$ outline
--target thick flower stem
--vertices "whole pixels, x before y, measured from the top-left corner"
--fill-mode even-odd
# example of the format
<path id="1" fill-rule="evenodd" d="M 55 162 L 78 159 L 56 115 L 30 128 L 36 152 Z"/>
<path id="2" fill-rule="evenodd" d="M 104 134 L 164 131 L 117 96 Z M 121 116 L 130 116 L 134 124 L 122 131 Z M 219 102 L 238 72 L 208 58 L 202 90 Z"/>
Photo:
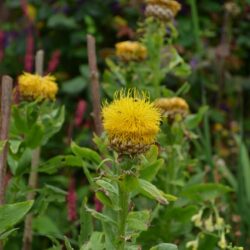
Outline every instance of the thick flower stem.
<path id="1" fill-rule="evenodd" d="M 120 208 L 118 216 L 118 237 L 119 237 L 117 246 L 117 250 L 124 250 L 125 248 L 126 241 L 125 237 L 126 229 L 126 222 L 128 214 L 129 206 L 129 194 L 125 187 L 124 187 L 123 183 L 120 183 L 119 186 L 119 204 Z"/>

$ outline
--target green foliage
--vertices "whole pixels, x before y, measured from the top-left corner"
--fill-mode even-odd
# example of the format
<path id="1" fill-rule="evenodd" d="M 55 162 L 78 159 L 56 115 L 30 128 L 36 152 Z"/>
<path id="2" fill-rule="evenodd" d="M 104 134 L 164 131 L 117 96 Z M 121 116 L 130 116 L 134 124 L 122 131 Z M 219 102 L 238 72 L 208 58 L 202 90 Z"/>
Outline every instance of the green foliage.
<path id="1" fill-rule="evenodd" d="M 33 204 L 33 201 L 24 201 L 26 202 L 21 202 L 17 203 L 4 205 L 0 206 L 0 237 L 3 239 L 7 238 L 10 234 L 17 230 L 17 228 L 11 229 L 14 226 L 20 221 L 31 208 Z"/>
<path id="2" fill-rule="evenodd" d="M 178 249 L 176 245 L 165 243 L 161 243 L 163 244 L 160 244 L 154 247 L 150 248 L 150 250 L 178 250 Z"/>

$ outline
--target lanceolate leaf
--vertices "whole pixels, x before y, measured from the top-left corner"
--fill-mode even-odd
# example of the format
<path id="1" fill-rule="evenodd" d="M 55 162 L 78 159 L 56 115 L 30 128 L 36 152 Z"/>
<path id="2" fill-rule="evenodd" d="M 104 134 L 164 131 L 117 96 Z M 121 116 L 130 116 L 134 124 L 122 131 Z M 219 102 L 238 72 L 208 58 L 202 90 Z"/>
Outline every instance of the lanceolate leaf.
<path id="1" fill-rule="evenodd" d="M 20 221 L 24 216 L 31 208 L 33 204 L 33 201 L 24 201 L 26 202 L 22 202 L 13 204 L 9 204 L 1 206 L 0 207 L 0 234 L 9 229 Z"/>
<path id="2" fill-rule="evenodd" d="M 88 208 L 89 207 L 86 207 L 86 211 L 87 211 L 92 214 L 93 217 L 105 223 L 117 224 L 116 223 L 116 222 L 108 216 L 98 212 L 96 210 Z"/>
<path id="3" fill-rule="evenodd" d="M 213 183 L 204 183 L 200 184 L 197 184 L 187 187 L 182 191 L 182 195 L 189 198 L 190 199 L 199 201 L 204 200 L 212 200 L 221 195 L 232 191 L 232 189 L 227 186 L 221 184 Z"/>
<path id="4" fill-rule="evenodd" d="M 170 200 L 174 200 L 178 199 L 174 196 L 166 194 L 162 191 L 160 190 L 155 186 L 149 182 L 145 180 L 139 179 L 139 192 L 141 193 L 149 198 L 153 199 L 164 205 L 168 204 L 168 198 L 170 198 Z"/>
<path id="5" fill-rule="evenodd" d="M 89 149 L 90 148 L 81 147 L 76 144 L 73 142 L 72 141 L 71 146 L 72 152 L 77 156 L 83 158 L 81 159 L 86 160 L 94 163 L 99 165 L 100 164 L 102 160 L 99 154 L 93 150 Z"/>
<path id="6" fill-rule="evenodd" d="M 158 245 L 151 248 L 149 249 L 152 250 L 178 250 L 177 246 L 173 244 L 166 243 L 162 243 Z"/>

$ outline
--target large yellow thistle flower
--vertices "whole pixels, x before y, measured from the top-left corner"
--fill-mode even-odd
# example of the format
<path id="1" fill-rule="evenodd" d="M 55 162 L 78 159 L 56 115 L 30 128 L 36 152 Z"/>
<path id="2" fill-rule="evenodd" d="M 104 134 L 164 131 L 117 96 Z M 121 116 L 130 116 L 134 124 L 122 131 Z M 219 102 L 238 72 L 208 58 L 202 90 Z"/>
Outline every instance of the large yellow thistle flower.
<path id="1" fill-rule="evenodd" d="M 123 41 L 125 42 L 120 42 L 116 44 L 116 55 L 121 59 L 125 61 L 139 61 L 144 60 L 147 56 L 147 51 L 146 47 L 142 44 L 138 42 L 128 41 Z"/>
<path id="2" fill-rule="evenodd" d="M 43 77 L 39 75 L 27 73 L 26 72 L 19 76 L 18 81 L 19 90 L 21 97 L 27 100 L 43 99 L 47 99 L 54 100 L 56 95 L 58 91 L 58 87 L 56 83 L 55 82 L 56 78 L 54 76 L 48 75 Z"/>
<path id="3" fill-rule="evenodd" d="M 131 90 L 127 92 L 121 91 L 116 94 L 113 102 L 109 104 L 105 104 L 102 110 L 104 130 L 107 132 L 111 146 L 114 149 L 118 152 L 124 154 L 137 154 L 145 152 L 155 141 L 156 136 L 159 131 L 160 119 L 160 113 L 154 104 L 150 103 L 145 93 L 140 94 L 135 90 Z"/>
<path id="4" fill-rule="evenodd" d="M 178 97 L 173 97 L 171 98 L 163 98 L 157 99 L 154 103 L 156 107 L 160 110 L 163 117 L 167 117 L 170 121 L 173 121 L 178 114 L 181 118 L 184 118 L 189 112 L 189 106 L 187 102 L 182 98 Z"/>
<path id="5" fill-rule="evenodd" d="M 145 14 L 148 16 L 152 16 L 156 18 L 160 19 L 164 21 L 168 21 L 174 18 L 180 10 L 181 8 L 181 6 L 177 1 L 173 0 L 146 0 L 147 5 L 146 7 Z"/>

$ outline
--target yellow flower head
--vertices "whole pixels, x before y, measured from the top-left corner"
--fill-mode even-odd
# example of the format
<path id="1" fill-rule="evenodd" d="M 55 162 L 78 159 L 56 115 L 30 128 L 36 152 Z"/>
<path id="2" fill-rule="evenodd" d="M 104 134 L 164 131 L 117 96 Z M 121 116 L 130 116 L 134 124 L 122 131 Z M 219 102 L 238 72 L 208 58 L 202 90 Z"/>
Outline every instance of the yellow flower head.
<path id="1" fill-rule="evenodd" d="M 189 112 L 189 107 L 187 103 L 184 99 L 178 97 L 175 97 L 171 98 L 161 98 L 155 101 L 155 106 L 161 110 L 162 116 L 169 118 L 170 120 L 174 120 L 177 115 L 178 115 L 182 118 L 184 118 Z"/>
<path id="2" fill-rule="evenodd" d="M 164 21 L 168 21 L 174 18 L 181 9 L 181 6 L 177 1 L 173 0 L 146 0 L 147 4 L 146 8 L 146 12 L 145 12 L 147 16 L 151 16 L 155 17 Z"/>
<path id="3" fill-rule="evenodd" d="M 48 75 L 43 77 L 39 75 L 35 74 L 25 73 L 20 76 L 19 75 L 18 82 L 19 90 L 21 97 L 22 97 L 27 100 L 43 99 L 47 99 L 54 100 L 56 95 L 58 91 L 58 87 L 54 80 L 56 80 L 54 76 L 52 76 Z"/>
<path id="4" fill-rule="evenodd" d="M 121 91 L 117 93 L 113 102 L 109 104 L 105 104 L 102 110 L 104 130 L 107 132 L 112 149 L 113 148 L 118 152 L 124 154 L 136 154 L 145 152 L 155 141 L 156 136 L 159 131 L 160 119 L 160 113 L 156 107 L 151 103 L 149 102 L 148 98 L 145 93 L 139 94 L 136 90 L 128 91 L 129 92 Z"/>
<path id="5" fill-rule="evenodd" d="M 29 4 L 27 6 L 27 14 L 32 21 L 34 21 L 35 20 L 37 15 L 37 11 L 35 7 L 33 5 Z"/>
<path id="6" fill-rule="evenodd" d="M 142 44 L 138 42 L 126 41 L 122 42 L 120 42 L 116 44 L 116 55 L 121 59 L 125 61 L 139 61 L 144 60 L 147 56 L 147 51 L 146 47 Z"/>

